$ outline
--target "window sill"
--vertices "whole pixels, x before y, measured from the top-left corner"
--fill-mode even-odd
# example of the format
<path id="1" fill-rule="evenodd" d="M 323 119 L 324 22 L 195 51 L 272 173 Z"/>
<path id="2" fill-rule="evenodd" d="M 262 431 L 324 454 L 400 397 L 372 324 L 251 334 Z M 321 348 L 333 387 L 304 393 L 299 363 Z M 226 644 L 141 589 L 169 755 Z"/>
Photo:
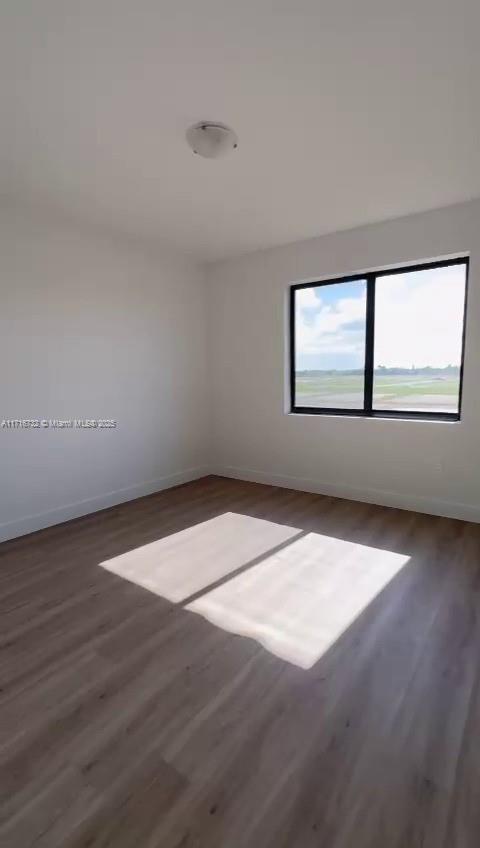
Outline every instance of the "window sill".
<path id="1" fill-rule="evenodd" d="M 462 422 L 460 416 L 447 414 L 443 417 L 437 416 L 426 416 L 422 413 L 416 414 L 379 412 L 372 415 L 366 415 L 359 412 L 346 412 L 320 411 L 316 412 L 307 410 L 295 411 L 290 410 L 285 412 L 286 415 L 293 418 L 303 417 L 318 418 L 350 419 L 372 421 L 390 421 L 411 422 L 437 424 L 457 424 Z"/>

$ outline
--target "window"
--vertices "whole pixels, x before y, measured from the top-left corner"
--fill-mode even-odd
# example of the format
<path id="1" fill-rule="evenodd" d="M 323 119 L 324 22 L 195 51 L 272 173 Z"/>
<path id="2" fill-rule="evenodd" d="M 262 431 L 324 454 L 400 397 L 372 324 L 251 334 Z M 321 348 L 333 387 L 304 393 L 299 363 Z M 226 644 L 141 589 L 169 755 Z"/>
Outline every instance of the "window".
<path id="1" fill-rule="evenodd" d="M 295 413 L 331 414 L 434 419 L 459 419 L 461 406 L 464 336 L 468 259 L 460 258 L 410 267 L 379 271 L 332 280 L 291 286 L 290 309 L 291 411 Z"/>

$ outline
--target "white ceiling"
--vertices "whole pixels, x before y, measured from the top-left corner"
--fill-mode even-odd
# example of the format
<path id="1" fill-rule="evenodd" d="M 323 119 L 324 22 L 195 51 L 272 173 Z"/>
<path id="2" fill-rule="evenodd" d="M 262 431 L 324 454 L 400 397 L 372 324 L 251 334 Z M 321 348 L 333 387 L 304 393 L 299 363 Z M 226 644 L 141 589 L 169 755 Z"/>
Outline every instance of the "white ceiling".
<path id="1" fill-rule="evenodd" d="M 67 212 L 142 238 L 160 239 L 209 260 L 480 196 L 480 3 L 476 0 L 210 0 L 2 0 L 0 14 L 0 85 L 1 89 L 0 184 L 11 196 L 55 206 Z M 187 126 L 202 118 L 230 123 L 239 135 L 239 150 L 222 161 L 204 160 L 191 154 L 183 138 Z"/>

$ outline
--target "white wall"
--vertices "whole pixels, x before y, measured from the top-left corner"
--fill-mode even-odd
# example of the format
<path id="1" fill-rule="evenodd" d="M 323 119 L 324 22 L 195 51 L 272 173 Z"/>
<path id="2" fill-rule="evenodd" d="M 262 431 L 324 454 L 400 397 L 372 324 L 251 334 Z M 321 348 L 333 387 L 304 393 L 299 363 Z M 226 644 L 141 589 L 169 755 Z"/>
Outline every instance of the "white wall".
<path id="1" fill-rule="evenodd" d="M 163 251 L 154 255 L 121 238 L 89 232 L 46 215 L 25 214 L 14 208 L 0 209 L 0 419 L 113 418 L 119 422 L 115 430 L 0 429 L 0 539 L 9 538 L 216 470 L 223 474 L 466 518 L 480 521 L 480 383 L 477 372 L 480 354 L 480 201 L 304 242 L 217 264 L 208 269 L 208 299 L 203 273 L 185 258 Z M 289 283 L 466 252 L 471 254 L 462 422 L 446 423 L 285 415 L 286 293 Z M 206 323 L 208 327 L 209 371 L 206 360 Z"/>
<path id="2" fill-rule="evenodd" d="M 213 420 L 211 441 L 216 469 L 221 474 L 470 519 L 480 521 L 480 201 L 469 203 L 256 253 L 209 267 L 209 335 Z M 466 251 L 471 254 L 462 421 L 450 423 L 285 415 L 286 291 L 289 283 L 324 278 L 392 265 L 443 257 Z"/>
<path id="3" fill-rule="evenodd" d="M 5 539 L 205 474 L 207 432 L 205 304 L 205 276 L 186 259 L 165 253 L 156 257 L 119 238 L 90 233 L 46 216 L 27 214 L 11 207 L 0 210 L 0 419 L 44 419 L 105 418 L 118 420 L 118 429 L 98 431 L 38 429 L 22 430 L 0 429 L 0 537 Z"/>

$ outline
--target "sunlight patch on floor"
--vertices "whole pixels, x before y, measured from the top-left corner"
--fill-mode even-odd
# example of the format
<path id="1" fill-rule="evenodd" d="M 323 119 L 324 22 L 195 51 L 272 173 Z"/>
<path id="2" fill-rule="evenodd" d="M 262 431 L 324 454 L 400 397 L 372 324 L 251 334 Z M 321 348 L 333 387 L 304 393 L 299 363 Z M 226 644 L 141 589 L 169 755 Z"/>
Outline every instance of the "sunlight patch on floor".
<path id="1" fill-rule="evenodd" d="M 99 564 L 106 570 L 137 584 L 173 602 L 180 602 L 302 533 L 299 529 L 244 515 L 229 512 L 113 558 Z"/>
<path id="2" fill-rule="evenodd" d="M 212 623 L 228 631 L 254 638 L 275 655 L 305 669 L 311 668 L 315 663 L 408 562 L 408 556 L 314 533 L 309 533 L 271 556 L 267 556 L 262 562 L 192 602 L 186 608 L 203 616 Z"/>
<path id="3" fill-rule="evenodd" d="M 175 603 L 184 603 L 187 610 L 201 615 L 213 624 L 228 631 L 252 638 L 278 657 L 305 669 L 311 668 L 316 662 L 409 561 L 409 556 L 315 533 L 236 513 L 226 513 L 101 563 L 103 568 Z"/>

